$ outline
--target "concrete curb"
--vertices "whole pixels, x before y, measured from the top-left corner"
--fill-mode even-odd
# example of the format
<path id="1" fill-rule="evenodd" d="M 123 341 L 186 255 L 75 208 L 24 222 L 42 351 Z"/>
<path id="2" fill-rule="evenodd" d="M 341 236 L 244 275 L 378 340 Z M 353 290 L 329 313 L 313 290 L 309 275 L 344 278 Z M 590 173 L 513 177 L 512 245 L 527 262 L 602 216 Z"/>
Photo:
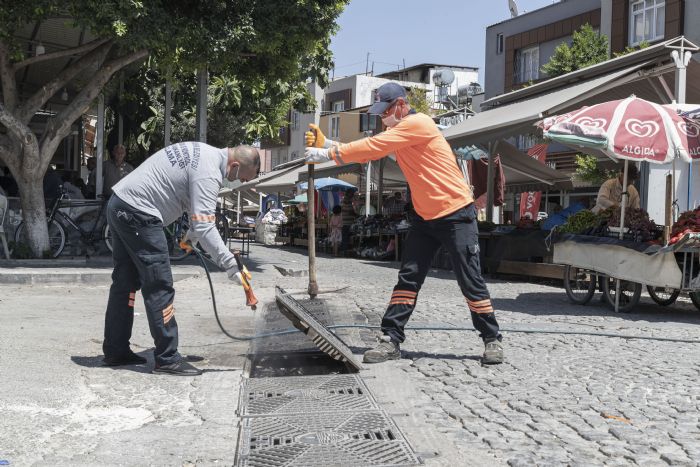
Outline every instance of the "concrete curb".
<path id="1" fill-rule="evenodd" d="M 112 280 L 111 276 L 112 272 L 111 268 L 107 269 L 72 268 L 46 268 L 42 269 L 24 268 L 0 268 L 0 284 L 33 285 L 73 285 L 77 284 L 96 285 L 107 285 L 111 284 Z M 173 268 L 173 279 L 175 282 L 190 278 L 198 278 L 202 273 L 200 268 L 194 267 L 183 266 Z"/>

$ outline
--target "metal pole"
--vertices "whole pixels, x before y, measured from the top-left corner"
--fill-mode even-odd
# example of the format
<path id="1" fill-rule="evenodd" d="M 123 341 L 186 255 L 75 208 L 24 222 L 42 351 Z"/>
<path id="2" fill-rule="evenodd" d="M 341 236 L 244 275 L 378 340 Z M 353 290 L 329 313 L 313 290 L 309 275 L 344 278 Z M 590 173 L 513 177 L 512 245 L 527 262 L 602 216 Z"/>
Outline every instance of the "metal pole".
<path id="1" fill-rule="evenodd" d="M 621 203 L 620 226 L 619 239 L 623 239 L 624 235 L 624 230 L 626 207 L 628 196 L 627 192 L 628 186 L 628 165 L 629 161 L 625 159 L 623 178 L 623 187 Z M 619 312 L 620 292 L 620 279 L 616 279 L 615 307 L 615 313 Z"/>
<path id="2" fill-rule="evenodd" d="M 366 190 L 365 211 L 365 216 L 369 218 L 370 208 L 371 186 L 371 175 L 372 163 L 368 161 L 367 165 L 366 178 L 367 176 L 366 183 Z"/>
<path id="3" fill-rule="evenodd" d="M 208 72 L 206 68 L 197 72 L 196 108 L 196 134 L 197 140 L 206 144 L 207 128 L 207 98 L 208 76 Z"/>
<path id="4" fill-rule="evenodd" d="M 384 169 L 386 161 L 386 158 L 382 158 L 379 163 L 378 184 L 378 195 L 377 210 L 377 214 L 381 215 L 383 210 L 383 194 L 384 188 L 383 177 Z"/>
<path id="5" fill-rule="evenodd" d="M 171 83 L 168 79 L 165 84 L 165 98 L 164 121 L 164 146 L 169 146 L 171 143 L 171 123 L 172 101 L 172 88 Z"/>
<path id="6" fill-rule="evenodd" d="M 308 203 L 307 216 L 308 240 L 309 268 L 309 275 L 308 294 L 312 299 L 316 297 L 318 293 L 318 287 L 316 275 L 316 261 L 315 238 L 315 169 L 313 165 L 308 165 L 308 180 L 307 199 Z"/>
<path id="7" fill-rule="evenodd" d="M 124 75 L 122 71 L 119 77 L 119 104 L 120 110 L 118 116 L 118 144 L 123 146 L 123 126 L 122 105 L 122 99 L 124 92 Z"/>
<path id="8" fill-rule="evenodd" d="M 96 127 L 96 150 L 95 154 L 96 162 L 96 172 L 95 181 L 96 187 L 95 196 L 96 198 L 102 194 L 103 188 L 103 176 L 104 142 L 105 110 L 104 94 L 101 93 L 98 98 L 97 120 Z"/>
<path id="9" fill-rule="evenodd" d="M 489 143 L 488 158 L 487 183 L 487 193 L 486 216 L 488 222 L 493 222 L 494 187 L 495 158 L 494 153 L 498 143 Z"/>
<path id="10" fill-rule="evenodd" d="M 241 195 L 240 191 L 238 191 L 237 202 L 237 214 L 236 221 L 237 225 L 240 225 L 241 209 Z"/>

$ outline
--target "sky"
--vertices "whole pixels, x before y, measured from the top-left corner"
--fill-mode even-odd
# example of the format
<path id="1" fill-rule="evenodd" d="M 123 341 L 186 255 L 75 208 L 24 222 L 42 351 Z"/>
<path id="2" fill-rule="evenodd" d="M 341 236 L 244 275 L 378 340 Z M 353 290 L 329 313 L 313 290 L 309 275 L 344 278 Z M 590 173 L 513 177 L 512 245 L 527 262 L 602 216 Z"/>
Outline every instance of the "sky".
<path id="1" fill-rule="evenodd" d="M 406 66 L 427 63 L 472 66 L 479 68 L 480 81 L 483 86 L 483 76 L 486 27 L 509 18 L 508 0 L 352 0 L 338 19 L 340 29 L 332 39 L 331 47 L 336 67 L 335 76 L 345 76 L 365 72 L 368 52 L 370 70 L 374 61 L 374 73 L 377 74 L 402 67 L 405 59 Z M 516 0 L 520 13 L 537 9 L 551 4 L 554 0 Z"/>

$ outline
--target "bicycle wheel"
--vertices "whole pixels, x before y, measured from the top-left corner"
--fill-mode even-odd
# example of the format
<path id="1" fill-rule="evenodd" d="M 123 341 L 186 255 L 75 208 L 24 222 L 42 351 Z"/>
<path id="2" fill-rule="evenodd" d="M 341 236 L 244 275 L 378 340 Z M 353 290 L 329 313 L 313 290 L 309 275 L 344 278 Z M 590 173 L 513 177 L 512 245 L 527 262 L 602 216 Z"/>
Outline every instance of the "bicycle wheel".
<path id="1" fill-rule="evenodd" d="M 216 226 L 219 233 L 221 237 L 226 245 L 229 237 L 229 224 L 227 219 L 222 215 L 216 215 Z"/>
<path id="2" fill-rule="evenodd" d="M 620 298 L 618 311 L 622 313 L 630 313 L 638 303 L 641 295 L 642 285 L 640 284 L 624 280 L 620 280 Z M 616 279 L 611 277 L 607 277 L 602 281 L 603 291 L 610 307 L 615 308 Z"/>
<path id="3" fill-rule="evenodd" d="M 700 311 L 700 291 L 696 291 L 694 292 L 689 292 L 689 297 L 691 301 L 698 311 Z"/>
<path id="4" fill-rule="evenodd" d="M 164 228 L 164 230 L 168 246 L 168 252 L 171 261 L 177 261 L 183 259 L 189 255 L 192 251 L 184 250 L 179 246 L 179 240 L 185 233 L 182 228 L 181 221 L 176 221 L 176 222 Z"/>
<path id="5" fill-rule="evenodd" d="M 573 303 L 583 305 L 587 304 L 594 295 L 596 286 L 596 275 L 591 271 L 567 265 L 564 274 L 564 286 L 569 300 Z"/>
<path id="6" fill-rule="evenodd" d="M 112 235 L 111 230 L 108 223 L 105 223 L 105 224 L 102 231 L 102 238 L 106 246 L 110 252 L 113 252 L 112 239 Z"/>
<path id="7" fill-rule="evenodd" d="M 662 306 L 669 306 L 673 304 L 676 300 L 680 294 L 680 290 L 671 288 L 659 287 L 647 286 L 647 290 L 649 294 L 653 301 Z"/>
<path id="8" fill-rule="evenodd" d="M 65 246 L 66 235 L 63 226 L 55 220 L 51 220 L 48 224 L 49 244 L 49 249 L 51 257 L 54 258 L 58 257 L 62 252 Z M 15 232 L 15 243 L 22 243 L 24 235 L 25 222 L 21 222 L 18 226 Z"/>

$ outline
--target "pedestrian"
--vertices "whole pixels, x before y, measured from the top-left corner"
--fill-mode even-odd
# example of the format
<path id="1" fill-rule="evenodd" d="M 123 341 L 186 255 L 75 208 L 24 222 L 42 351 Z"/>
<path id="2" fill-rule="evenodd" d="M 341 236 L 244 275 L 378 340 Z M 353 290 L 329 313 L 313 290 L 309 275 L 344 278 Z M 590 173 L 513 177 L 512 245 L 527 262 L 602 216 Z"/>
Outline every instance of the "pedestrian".
<path id="1" fill-rule="evenodd" d="M 170 265 L 167 242 L 163 228 L 180 218 L 186 210 L 190 216 L 190 228 L 185 238 L 195 246 L 198 242 L 217 264 L 227 272 L 229 279 L 240 284 L 240 276 L 234 256 L 226 247 L 216 228 L 215 217 L 217 197 L 224 179 L 245 182 L 256 177 L 260 168 L 260 159 L 257 150 L 249 146 L 219 149 L 199 142 L 185 142 L 169 146 L 155 153 L 136 169 L 113 187 L 114 194 L 108 202 L 106 215 L 112 234 L 114 269 L 106 312 L 103 349 L 105 363 L 110 366 L 146 363 L 146 359 L 132 352 L 129 343 L 132 329 L 136 291 L 141 289 L 151 334 L 154 340 L 155 373 L 189 376 L 201 374 L 200 370 L 185 361 L 178 351 L 178 328 L 175 317 L 173 280 Z"/>
<path id="2" fill-rule="evenodd" d="M 103 164 L 103 177 L 104 182 L 103 191 L 105 198 L 109 198 L 113 192 L 113 187 L 123 178 L 134 170 L 132 165 L 125 161 L 126 154 L 126 150 L 124 146 L 118 143 L 112 150 L 110 159 Z"/>
<path id="3" fill-rule="evenodd" d="M 377 89 L 373 105 L 368 109 L 368 113 L 380 115 L 387 130 L 375 136 L 343 144 L 327 140 L 315 124 L 306 135 L 306 164 L 314 164 L 333 160 L 339 165 L 347 163 L 362 163 L 383 158 L 393 152 L 409 184 L 413 209 L 409 214 L 410 228 L 403 250 L 402 266 L 387 309 L 382 320 L 380 343 L 363 355 L 365 363 L 375 363 L 400 358 L 400 345 L 405 339 L 404 329 L 415 307 L 418 295 L 434 256 L 441 246 L 448 251 L 461 291 L 465 298 L 474 325 L 485 345 L 482 363 L 487 364 L 503 363 L 502 338 L 487 288 L 480 269 L 478 231 L 473 197 L 449 145 L 431 118 L 412 109 L 407 101 L 405 88 L 394 82 L 384 84 Z"/>
<path id="4" fill-rule="evenodd" d="M 329 220 L 329 230 L 330 228 L 329 240 L 333 248 L 333 252 L 334 256 L 338 256 L 339 247 L 342 242 L 342 207 L 339 205 L 335 205 L 332 210 L 332 214 Z"/>
<path id="5" fill-rule="evenodd" d="M 348 250 L 350 245 L 351 228 L 357 218 L 354 206 L 354 196 L 355 192 L 352 190 L 346 190 L 341 204 L 342 230 L 341 250 Z"/>
<path id="6" fill-rule="evenodd" d="M 85 191 L 84 192 L 84 197 L 87 199 L 94 199 L 96 196 L 96 161 L 95 157 L 89 157 L 86 161 L 86 168 L 88 169 L 88 173 Z"/>

